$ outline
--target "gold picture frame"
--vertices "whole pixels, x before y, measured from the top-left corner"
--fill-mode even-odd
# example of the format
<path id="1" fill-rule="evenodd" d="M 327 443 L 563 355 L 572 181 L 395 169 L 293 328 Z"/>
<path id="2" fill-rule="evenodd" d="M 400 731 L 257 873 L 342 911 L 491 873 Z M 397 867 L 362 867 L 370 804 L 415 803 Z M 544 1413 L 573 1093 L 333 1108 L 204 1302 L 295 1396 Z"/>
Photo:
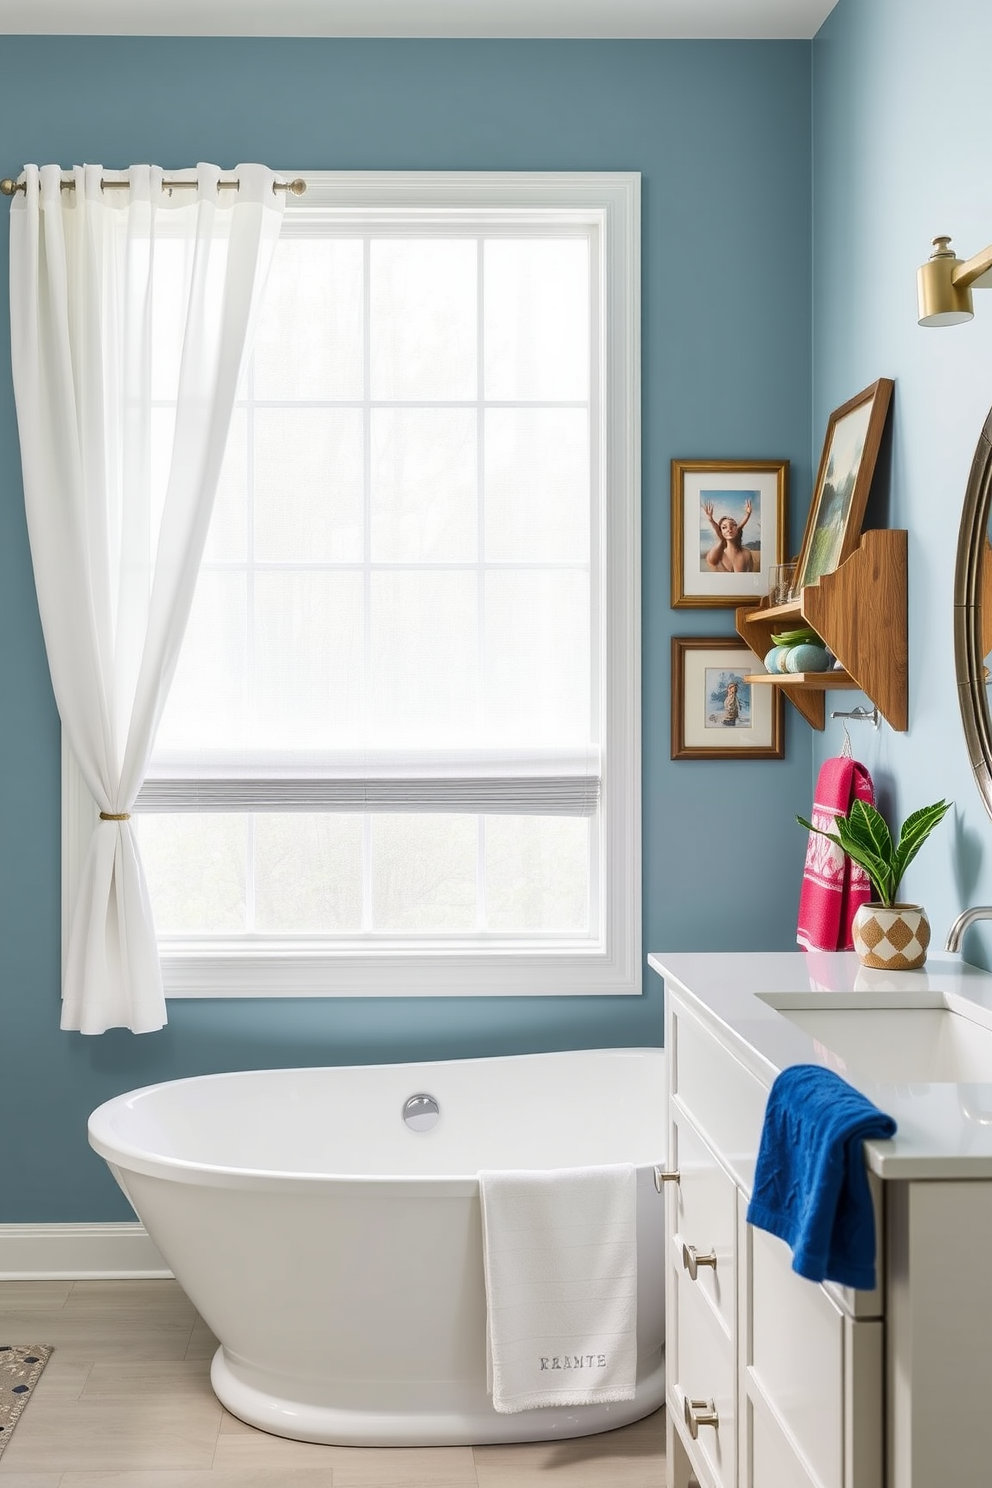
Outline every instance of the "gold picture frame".
<path id="1" fill-rule="evenodd" d="M 769 591 L 772 567 L 785 561 L 788 460 L 682 460 L 671 461 L 671 608 L 732 607 L 758 603 Z M 724 524 L 728 519 L 736 530 L 728 543 Z M 732 549 L 736 538 L 736 558 Z"/>
<path id="2" fill-rule="evenodd" d="M 780 759 L 784 757 L 783 697 L 781 687 L 747 682 L 747 676 L 763 670 L 761 661 L 738 638 L 710 637 L 672 637 L 672 686 L 671 759 Z"/>

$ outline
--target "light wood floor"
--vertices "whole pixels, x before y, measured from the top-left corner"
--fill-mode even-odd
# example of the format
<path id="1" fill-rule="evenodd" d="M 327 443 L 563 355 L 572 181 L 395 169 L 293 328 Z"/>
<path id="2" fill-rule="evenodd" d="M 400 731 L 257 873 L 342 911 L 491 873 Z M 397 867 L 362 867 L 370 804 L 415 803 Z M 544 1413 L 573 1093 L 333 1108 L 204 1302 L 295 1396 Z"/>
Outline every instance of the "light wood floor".
<path id="1" fill-rule="evenodd" d="M 217 1342 L 174 1281 L 0 1282 L 0 1343 L 54 1345 L 55 1351 L 0 1460 L 0 1488 L 661 1488 L 665 1481 L 663 1411 L 624 1429 L 572 1441 L 502 1446 L 391 1449 L 321 1446 L 285 1440 L 253 1429 L 224 1411 L 210 1389 L 207 1370 Z"/>

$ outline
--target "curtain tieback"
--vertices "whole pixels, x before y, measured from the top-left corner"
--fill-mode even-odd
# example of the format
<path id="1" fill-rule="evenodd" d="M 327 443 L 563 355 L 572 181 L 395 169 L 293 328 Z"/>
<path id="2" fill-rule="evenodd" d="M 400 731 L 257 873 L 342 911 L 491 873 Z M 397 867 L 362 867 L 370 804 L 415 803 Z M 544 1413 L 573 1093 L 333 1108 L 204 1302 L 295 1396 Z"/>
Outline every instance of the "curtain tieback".
<path id="1" fill-rule="evenodd" d="M 100 810 L 99 819 L 106 821 L 125 821 L 131 818 L 131 813 L 107 813 Z"/>

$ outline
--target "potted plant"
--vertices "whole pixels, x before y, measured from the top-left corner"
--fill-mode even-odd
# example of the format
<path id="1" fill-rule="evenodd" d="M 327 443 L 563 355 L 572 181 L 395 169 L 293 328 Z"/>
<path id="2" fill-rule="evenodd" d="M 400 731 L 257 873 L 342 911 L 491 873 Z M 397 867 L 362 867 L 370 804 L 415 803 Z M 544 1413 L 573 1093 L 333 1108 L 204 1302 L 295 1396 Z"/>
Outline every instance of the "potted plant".
<path id="1" fill-rule="evenodd" d="M 930 926 L 922 906 L 897 903 L 898 890 L 906 868 L 953 803 L 942 800 L 912 813 L 904 822 L 897 843 L 880 811 L 869 803 L 855 799 L 847 816 L 835 818 L 835 831 L 825 830 L 798 816 L 799 824 L 830 839 L 867 872 L 878 895 L 878 901 L 860 905 L 852 924 L 853 945 L 864 965 L 886 969 L 916 969 L 924 964 L 930 937 Z"/>

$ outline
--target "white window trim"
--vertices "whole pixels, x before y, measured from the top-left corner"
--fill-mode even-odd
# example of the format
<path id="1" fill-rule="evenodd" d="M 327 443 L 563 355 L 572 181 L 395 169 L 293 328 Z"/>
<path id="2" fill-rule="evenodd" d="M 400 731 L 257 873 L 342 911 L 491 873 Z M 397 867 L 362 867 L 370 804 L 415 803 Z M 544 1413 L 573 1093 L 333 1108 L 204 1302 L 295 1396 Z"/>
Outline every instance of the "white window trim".
<path id="1" fill-rule="evenodd" d="M 601 291 L 606 333 L 601 349 L 604 441 L 601 453 L 604 500 L 601 539 L 606 544 L 607 647 L 601 817 L 608 882 L 599 885 L 601 939 L 587 951 L 503 945 L 490 954 L 443 947 L 413 950 L 406 944 L 366 951 L 301 942 L 291 950 L 276 945 L 232 952 L 218 949 L 164 953 L 163 972 L 167 997 L 510 996 L 639 995 L 642 990 L 640 684 L 640 173 L 328 172 L 309 175 L 307 195 L 286 209 L 295 212 L 345 201 L 366 218 L 375 209 L 422 213 L 426 222 L 438 210 L 475 216 L 487 210 L 527 221 L 549 206 L 599 224 Z M 64 955 L 84 857 L 97 819 L 97 809 L 63 737 L 62 764 L 62 922 Z"/>

